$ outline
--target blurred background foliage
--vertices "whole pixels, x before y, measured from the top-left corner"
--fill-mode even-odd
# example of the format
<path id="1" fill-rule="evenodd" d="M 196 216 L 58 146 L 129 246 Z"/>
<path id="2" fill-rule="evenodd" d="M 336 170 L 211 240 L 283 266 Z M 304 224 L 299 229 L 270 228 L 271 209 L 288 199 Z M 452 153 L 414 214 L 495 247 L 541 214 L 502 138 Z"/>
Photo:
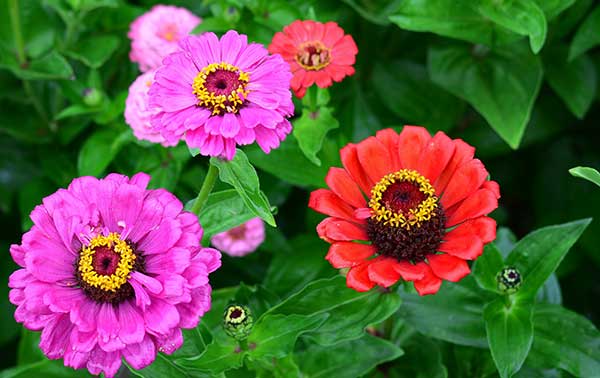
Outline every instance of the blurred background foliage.
<path id="1" fill-rule="evenodd" d="M 183 0 L 168 3 L 185 7 L 204 19 L 195 32 L 235 29 L 248 35 L 250 40 L 268 45 L 274 33 L 296 19 L 334 20 L 355 39 L 359 49 L 355 75 L 329 89 L 332 117 L 323 117 L 319 127 L 332 127 L 317 154 L 319 166 L 305 157 L 292 135 L 267 157 L 254 145 L 243 149 L 259 171 L 261 187 L 277 210 L 278 229 L 269 228 L 267 240 L 258 252 L 243 259 L 224 258 L 223 267 L 214 275 L 213 288 L 259 283 L 276 277 L 276 267 L 292 264 L 305 276 L 305 282 L 290 280 L 288 293 L 312 280 L 336 274 L 323 259 L 327 246 L 316 238 L 314 228 L 321 217 L 306 208 L 309 190 L 323 185 L 328 166 L 339 165 L 338 149 L 348 142 L 360 140 L 387 126 L 399 129 L 403 124 L 424 125 L 432 132 L 443 130 L 453 138 L 461 138 L 478 148 L 476 154 L 502 188 L 500 208 L 493 214 L 502 228 L 498 241 L 509 245 L 537 227 L 600 215 L 600 191 L 592 183 L 572 177 L 567 171 L 576 165 L 600 167 L 599 135 L 600 3 L 592 0 L 529 0 L 520 2 L 437 0 L 354 0 L 334 1 L 234 0 L 205 1 Z M 32 224 L 27 215 L 41 199 L 81 175 L 104 176 L 108 171 L 131 175 L 142 170 L 152 175 L 151 187 L 172 190 L 184 203 L 195 197 L 206 171 L 207 159 L 191 158 L 186 145 L 168 149 L 136 140 L 122 118 L 128 87 L 140 72 L 128 58 L 130 43 L 126 36 L 130 22 L 157 1 L 89 0 L 8 0 L 0 6 L 0 249 L 5 251 L 5 261 L 0 267 L 0 342 L 3 352 L 0 362 L 2 368 L 14 365 L 31 343 L 13 319 L 14 308 L 8 301 L 7 277 L 15 268 L 7 251 Z M 406 351 L 401 364 L 381 366 L 372 376 L 442 376 L 450 370 L 457 376 L 494 376 L 495 368 L 490 355 L 470 346 L 460 346 L 414 333 L 398 322 L 394 335 Z M 600 219 L 595 219 L 556 271 L 559 284 L 555 300 L 600 325 L 600 280 Z M 427 370 L 415 371 L 412 361 L 427 361 Z M 298 114 L 303 106 L 296 100 Z M 222 182 L 217 189 L 229 189 Z"/>

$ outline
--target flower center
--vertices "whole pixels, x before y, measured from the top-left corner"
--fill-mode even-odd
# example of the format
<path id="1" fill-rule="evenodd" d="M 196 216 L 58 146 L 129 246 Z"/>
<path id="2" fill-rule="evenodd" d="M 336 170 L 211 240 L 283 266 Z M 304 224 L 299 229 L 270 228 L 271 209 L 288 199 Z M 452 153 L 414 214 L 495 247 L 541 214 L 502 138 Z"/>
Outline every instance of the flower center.
<path id="1" fill-rule="evenodd" d="M 445 233 L 445 215 L 442 207 L 438 205 L 438 199 L 435 195 L 435 190 L 427 179 L 414 170 L 403 169 L 397 172 L 386 175 L 372 188 L 369 204 L 371 211 L 371 216 L 367 221 L 367 234 L 379 253 L 402 260 L 416 262 L 424 260 L 428 254 L 435 253 Z"/>
<path id="2" fill-rule="evenodd" d="M 319 41 L 312 41 L 310 42 L 305 42 L 299 46 L 296 58 L 297 63 L 307 70 L 319 70 L 329 65 L 331 59 L 330 50 Z"/>
<path id="3" fill-rule="evenodd" d="M 121 239 L 119 233 L 111 233 L 107 236 L 99 235 L 91 240 L 88 245 L 81 249 L 76 265 L 76 277 L 80 285 L 91 298 L 100 302 L 119 302 L 133 295 L 133 290 L 128 281 L 131 271 L 143 269 L 143 259 L 138 256 L 127 242 Z"/>
<path id="4" fill-rule="evenodd" d="M 198 106 L 203 106 L 212 111 L 213 115 L 218 115 L 225 111 L 231 113 L 236 113 L 244 102 L 249 92 L 246 87 L 249 82 L 249 74 L 230 64 L 223 62 L 219 63 L 212 63 L 202 69 L 194 79 L 192 86 L 193 92 L 196 96 L 198 100 Z"/>
<path id="5" fill-rule="evenodd" d="M 177 26 L 176 24 L 168 23 L 170 24 L 166 24 L 158 34 L 159 36 L 169 42 L 173 42 L 178 40 L 178 31 Z"/>

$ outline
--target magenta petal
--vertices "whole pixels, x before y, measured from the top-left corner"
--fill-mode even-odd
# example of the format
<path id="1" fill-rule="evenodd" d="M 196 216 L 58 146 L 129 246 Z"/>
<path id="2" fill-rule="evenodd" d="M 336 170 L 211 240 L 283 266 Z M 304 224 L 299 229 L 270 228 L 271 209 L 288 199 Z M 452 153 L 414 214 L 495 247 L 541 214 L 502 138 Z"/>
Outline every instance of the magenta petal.
<path id="1" fill-rule="evenodd" d="M 123 356 L 126 360 L 133 368 L 138 369 L 142 369 L 147 366 L 151 364 L 154 360 L 156 355 L 156 350 L 155 346 L 150 337 L 146 336 L 141 342 L 134 344 L 130 344 L 125 347 L 122 352 Z"/>
<path id="2" fill-rule="evenodd" d="M 119 339 L 119 323 L 113 305 L 109 303 L 105 303 L 100 306 L 100 310 L 98 314 L 98 344 L 105 352 L 113 352 L 122 349 L 125 345 L 122 340 Z"/>
<path id="3" fill-rule="evenodd" d="M 153 298 L 152 305 L 148 307 L 144 313 L 144 317 L 146 322 L 146 326 L 149 332 L 158 335 L 166 335 L 170 333 L 172 328 L 176 327 L 178 324 L 180 319 L 179 314 L 175 307 L 167 302 L 158 298 Z"/>
<path id="4" fill-rule="evenodd" d="M 240 128 L 240 125 L 235 115 L 230 113 L 226 113 L 223 117 L 222 122 L 220 126 L 220 132 L 223 137 L 227 138 L 231 138 L 235 136 L 238 132 Z"/>
<path id="5" fill-rule="evenodd" d="M 156 279 L 149 276 L 136 271 L 136 272 L 131 273 L 131 279 L 129 280 L 134 280 L 141 285 L 142 285 L 150 292 L 154 294 L 159 294 L 162 290 L 162 286 L 160 282 Z"/>
<path id="6" fill-rule="evenodd" d="M 40 349 L 45 353 L 48 358 L 53 359 L 61 358 L 63 355 L 69 344 L 69 336 L 73 326 L 69 319 L 69 315 L 63 314 L 65 315 L 55 315 L 54 319 L 48 323 L 42 332 L 39 345 Z"/>
<path id="7" fill-rule="evenodd" d="M 145 333 L 144 321 L 143 317 L 135 306 L 132 306 L 128 300 L 119 305 L 119 322 L 120 328 L 118 333 L 121 340 L 127 344 L 133 344 L 141 342 L 144 337 Z"/>
<path id="8" fill-rule="evenodd" d="M 102 372 L 104 372 L 106 378 L 113 378 L 118 371 L 121 365 L 121 354 L 118 352 L 106 352 L 98 348 L 96 348 L 91 352 L 89 361 L 87 365 L 88 370 L 94 375 L 98 375 Z"/>

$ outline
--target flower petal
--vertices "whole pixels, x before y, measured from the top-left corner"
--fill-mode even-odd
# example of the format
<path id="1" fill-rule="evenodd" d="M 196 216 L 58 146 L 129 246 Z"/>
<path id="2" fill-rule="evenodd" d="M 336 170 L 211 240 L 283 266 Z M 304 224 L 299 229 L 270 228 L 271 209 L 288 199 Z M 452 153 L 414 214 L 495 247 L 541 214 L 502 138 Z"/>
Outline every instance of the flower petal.
<path id="1" fill-rule="evenodd" d="M 486 179 L 488 175 L 488 173 L 481 161 L 477 159 L 473 159 L 457 168 L 442 195 L 440 201 L 445 208 L 448 208 L 459 202 L 465 198 L 471 195 L 478 189 L 479 189 Z"/>
<path id="2" fill-rule="evenodd" d="M 328 253 L 325 258 L 330 262 L 333 267 L 338 268 L 342 268 L 354 266 L 360 264 L 368 258 L 376 253 L 376 249 L 373 245 L 362 244 L 351 242 L 336 242 L 331 245 Z"/>
<path id="3" fill-rule="evenodd" d="M 451 139 L 444 132 L 438 132 L 426 143 L 421 152 L 417 166 L 417 171 L 428 179 L 433 184 L 446 167 L 454 152 L 455 147 Z"/>
<path id="4" fill-rule="evenodd" d="M 442 280 L 434 274 L 430 267 L 422 262 L 418 264 L 426 266 L 423 268 L 424 276 L 422 279 L 414 281 L 414 285 L 419 295 L 423 296 L 437 293 L 442 283 Z"/>
<path id="5" fill-rule="evenodd" d="M 498 202 L 495 194 L 491 190 L 485 189 L 480 189 L 462 202 L 447 210 L 448 219 L 446 223 L 446 227 L 451 227 L 460 223 L 466 220 L 476 218 L 490 213 L 498 207 Z"/>
<path id="6" fill-rule="evenodd" d="M 392 172 L 392 167 L 390 163 L 390 154 L 382 143 L 376 137 L 369 137 L 357 145 L 358 158 L 363 169 L 372 182 L 377 182 L 384 176 Z"/>
<path id="7" fill-rule="evenodd" d="M 370 195 L 371 189 L 373 182 L 369 178 L 363 169 L 359 160 L 358 155 L 357 146 L 353 144 L 348 144 L 340 150 L 340 155 L 343 166 L 353 179 L 358 184 L 361 189 L 366 195 Z"/>
<path id="8" fill-rule="evenodd" d="M 413 169 L 417 168 L 421 152 L 426 143 L 431 139 L 431 136 L 425 128 L 417 126 L 404 126 L 404 127 L 399 135 L 398 142 L 398 154 L 402 168 Z"/>
<path id="9" fill-rule="evenodd" d="M 482 240 L 483 244 L 488 243 L 496 239 L 496 221 L 489 217 L 482 216 L 480 217 L 468 220 L 462 223 L 450 231 L 446 233 L 443 239 L 447 241 L 453 238 L 465 237 L 470 236 L 475 236 Z"/>
<path id="10" fill-rule="evenodd" d="M 335 241 L 342 241 L 365 240 L 369 239 L 364 227 L 359 226 L 354 223 L 337 218 L 328 217 L 317 225 L 317 232 L 319 236 L 326 241 L 330 242 Z"/>
<path id="11" fill-rule="evenodd" d="M 430 268 L 436 276 L 449 281 L 456 282 L 460 280 L 470 273 L 470 269 L 465 260 L 448 254 L 436 254 L 427 256 Z"/>
<path id="12" fill-rule="evenodd" d="M 444 252 L 462 259 L 469 260 L 473 260 L 482 254 L 484 245 L 480 238 L 474 235 L 466 236 L 450 238 L 440 244 L 438 251 Z"/>
<path id="13" fill-rule="evenodd" d="M 391 258 L 387 257 L 373 259 L 368 266 L 368 275 L 370 280 L 383 287 L 388 287 L 396 283 L 400 279 L 401 275 L 395 268 L 398 263 L 396 259 Z"/>
<path id="14" fill-rule="evenodd" d="M 353 289 L 359 292 L 364 292 L 368 291 L 374 287 L 375 283 L 370 280 L 368 273 L 368 269 L 369 261 L 364 263 L 350 268 L 346 277 L 346 282 L 348 287 Z"/>
<path id="15" fill-rule="evenodd" d="M 328 189 L 317 189 L 311 193 L 308 206 L 312 209 L 323 214 L 344 219 L 350 221 L 354 221 L 353 208 Z"/>
<path id="16" fill-rule="evenodd" d="M 366 201 L 360 190 L 347 172 L 343 168 L 332 167 L 326 176 L 325 180 L 330 189 L 337 195 L 347 203 L 357 208 L 366 206 Z"/>

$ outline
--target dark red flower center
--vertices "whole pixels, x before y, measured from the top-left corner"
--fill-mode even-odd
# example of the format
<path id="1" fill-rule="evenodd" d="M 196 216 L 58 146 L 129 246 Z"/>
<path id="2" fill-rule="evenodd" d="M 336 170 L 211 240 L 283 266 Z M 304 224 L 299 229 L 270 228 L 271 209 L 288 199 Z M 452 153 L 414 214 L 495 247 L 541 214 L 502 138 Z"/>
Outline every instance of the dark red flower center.
<path id="1" fill-rule="evenodd" d="M 198 105 L 206 108 L 212 111 L 213 115 L 218 115 L 224 112 L 233 113 L 237 113 L 239 108 L 243 106 L 249 93 L 246 87 L 249 82 L 250 78 L 248 73 L 241 70 L 237 67 L 228 63 L 222 62 L 220 63 L 212 63 L 201 69 L 194 79 L 192 86 L 192 91 L 198 100 Z"/>
<path id="2" fill-rule="evenodd" d="M 206 78 L 205 85 L 208 91 L 216 95 L 229 95 L 239 87 L 242 83 L 239 79 L 239 74 L 235 72 L 221 69 L 215 71 L 208 74 Z"/>
<path id="3" fill-rule="evenodd" d="M 388 208 L 398 213 L 408 214 L 411 209 L 417 208 L 420 203 L 427 198 L 426 194 L 420 191 L 420 187 L 416 184 L 411 182 L 400 181 L 402 182 L 394 182 L 383 192 L 381 202 Z"/>
<path id="4" fill-rule="evenodd" d="M 246 225 L 242 223 L 242 225 L 236 227 L 232 229 L 227 232 L 230 237 L 234 240 L 241 240 L 245 238 L 246 229 Z"/>
<path id="5" fill-rule="evenodd" d="M 95 272 L 101 275 L 111 275 L 115 273 L 119 263 L 120 259 L 120 255 L 118 254 L 110 248 L 106 247 L 99 247 L 95 249 L 95 253 L 92 258 L 92 266 Z"/>
<path id="6" fill-rule="evenodd" d="M 307 70 L 319 70 L 327 66 L 330 62 L 331 58 L 330 53 L 330 49 L 324 46 L 322 42 L 318 41 L 312 41 L 310 42 L 305 42 L 298 47 L 296 58 L 297 63 Z"/>

